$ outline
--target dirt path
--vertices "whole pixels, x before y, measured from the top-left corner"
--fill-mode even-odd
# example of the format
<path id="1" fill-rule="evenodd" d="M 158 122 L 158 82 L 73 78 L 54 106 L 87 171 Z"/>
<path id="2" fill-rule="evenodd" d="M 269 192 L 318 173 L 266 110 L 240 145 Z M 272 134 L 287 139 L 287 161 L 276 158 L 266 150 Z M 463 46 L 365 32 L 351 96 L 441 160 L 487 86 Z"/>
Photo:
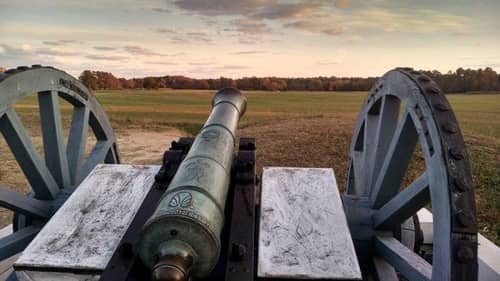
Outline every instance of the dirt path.
<path id="1" fill-rule="evenodd" d="M 160 164 L 162 158 L 163 152 L 169 148 L 172 141 L 176 140 L 185 134 L 180 130 L 173 128 L 151 129 L 140 129 L 120 130 L 116 131 L 121 158 L 121 162 L 125 164 Z"/>

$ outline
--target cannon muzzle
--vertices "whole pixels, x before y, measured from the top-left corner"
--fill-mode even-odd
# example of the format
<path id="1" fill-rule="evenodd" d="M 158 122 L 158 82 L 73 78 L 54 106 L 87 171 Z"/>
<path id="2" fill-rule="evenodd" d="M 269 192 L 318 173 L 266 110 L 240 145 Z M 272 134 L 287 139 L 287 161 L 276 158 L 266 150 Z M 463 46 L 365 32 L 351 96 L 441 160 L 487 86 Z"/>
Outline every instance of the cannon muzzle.
<path id="1" fill-rule="evenodd" d="M 197 278 L 205 276 L 211 272 L 218 260 L 220 251 L 220 236 L 224 221 L 224 209 L 230 181 L 231 168 L 234 155 L 237 125 L 246 108 L 246 98 L 235 88 L 225 88 L 216 93 L 212 102 L 212 110 L 206 122 L 195 139 L 190 150 L 180 165 L 167 190 L 151 218 L 147 221 L 142 232 L 139 250 L 142 261 L 153 270 L 152 278 L 156 281 L 167 281 L 188 280 L 192 277 Z"/>

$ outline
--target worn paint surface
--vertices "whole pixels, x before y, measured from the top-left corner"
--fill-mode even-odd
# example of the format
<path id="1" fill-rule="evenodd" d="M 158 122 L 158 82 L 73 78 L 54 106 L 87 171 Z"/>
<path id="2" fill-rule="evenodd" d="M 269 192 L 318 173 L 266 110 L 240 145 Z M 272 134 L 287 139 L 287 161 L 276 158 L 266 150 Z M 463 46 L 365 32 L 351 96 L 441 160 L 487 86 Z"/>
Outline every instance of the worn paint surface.
<path id="1" fill-rule="evenodd" d="M 98 165 L 81 184 L 26 249 L 15 265 L 36 269 L 37 267 L 50 268 L 75 269 L 103 270 L 114 252 L 121 238 L 127 229 L 144 198 L 154 182 L 154 177 L 160 166 L 114 165 Z"/>
<path id="2" fill-rule="evenodd" d="M 334 174 L 332 169 L 304 168 L 290 168 L 270 167 L 264 168 L 262 181 L 261 204 L 261 215 L 259 241 L 258 276 L 263 277 L 314 279 L 334 279 L 351 280 L 361 279 L 361 274 L 344 213 Z"/>

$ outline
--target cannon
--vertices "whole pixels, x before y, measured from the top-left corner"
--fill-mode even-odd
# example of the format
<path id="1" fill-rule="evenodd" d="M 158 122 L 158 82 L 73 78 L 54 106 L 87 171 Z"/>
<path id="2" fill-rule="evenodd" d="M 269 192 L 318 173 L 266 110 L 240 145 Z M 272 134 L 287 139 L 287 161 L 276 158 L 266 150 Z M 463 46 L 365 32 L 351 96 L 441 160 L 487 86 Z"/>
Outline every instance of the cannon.
<path id="1" fill-rule="evenodd" d="M 228 192 L 238 120 L 244 114 L 246 107 L 246 101 L 239 91 L 231 88 L 219 90 L 213 99 L 213 109 L 207 121 L 193 142 L 189 151 L 179 167 L 177 172 L 171 181 L 153 216 L 149 219 L 144 228 L 140 245 L 140 254 L 143 261 L 151 267 L 155 263 L 152 276 L 154 280 L 189 280 L 190 274 L 194 277 L 204 277 L 215 267 L 220 251 L 220 237 L 223 225 L 225 203 Z"/>
<path id="2" fill-rule="evenodd" d="M 0 190 L 0 205 L 15 212 L 11 231 L 0 238 L 0 260 L 14 265 L 4 274 L 7 280 L 94 280 L 119 281 L 148 280 L 163 281 L 186 280 L 268 281 L 297 280 L 430 280 L 434 281 L 471 280 L 489 281 L 500 279 L 500 249 L 478 234 L 473 185 L 469 161 L 460 128 L 450 105 L 436 83 L 427 76 L 410 68 L 398 68 L 388 72 L 373 86 L 363 104 L 355 127 L 348 160 L 345 193 L 339 194 L 333 169 L 326 168 L 266 167 L 261 173 L 256 170 L 256 140 L 250 137 L 236 137 L 238 123 L 248 104 L 239 90 L 232 88 L 221 89 L 214 95 L 208 119 L 194 138 L 185 137 L 173 142 L 164 154 L 161 165 L 121 165 L 116 140 L 107 117 L 92 93 L 77 80 L 57 69 L 35 65 L 9 70 L 0 76 L 0 130 L 33 190 L 26 195 L 4 188 Z M 15 102 L 30 95 L 36 96 L 40 107 L 44 155 L 40 156 L 16 112 Z M 68 140 L 65 144 L 59 102 L 62 98 L 72 110 Z M 423 166 L 415 177 L 408 179 L 406 175 L 415 150 L 422 154 Z M 88 156 L 84 155 L 89 127 L 96 141 Z"/>

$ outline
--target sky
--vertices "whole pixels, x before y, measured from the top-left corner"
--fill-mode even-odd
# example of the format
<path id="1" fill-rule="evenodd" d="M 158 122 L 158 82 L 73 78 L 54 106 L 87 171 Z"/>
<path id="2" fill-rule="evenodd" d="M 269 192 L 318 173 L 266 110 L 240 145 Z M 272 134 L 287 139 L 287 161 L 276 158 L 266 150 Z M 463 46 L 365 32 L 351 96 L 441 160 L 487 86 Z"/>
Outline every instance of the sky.
<path id="1" fill-rule="evenodd" d="M 418 69 L 434 69 L 444 72 L 460 67 L 473 68 L 491 67 L 500 73 L 500 0 L 494 0 L 238 0 L 123 0 L 119 1 L 99 0 L 75 1 L 71 0 L 29 1 L 16 1 L 0 0 L 0 65 L 6 68 L 34 64 L 51 65 L 76 76 L 86 69 L 107 71 L 124 78 L 167 75 L 183 75 L 195 78 L 262 76 L 297 77 L 328 76 L 379 76 L 396 66 L 409 66 Z"/>

